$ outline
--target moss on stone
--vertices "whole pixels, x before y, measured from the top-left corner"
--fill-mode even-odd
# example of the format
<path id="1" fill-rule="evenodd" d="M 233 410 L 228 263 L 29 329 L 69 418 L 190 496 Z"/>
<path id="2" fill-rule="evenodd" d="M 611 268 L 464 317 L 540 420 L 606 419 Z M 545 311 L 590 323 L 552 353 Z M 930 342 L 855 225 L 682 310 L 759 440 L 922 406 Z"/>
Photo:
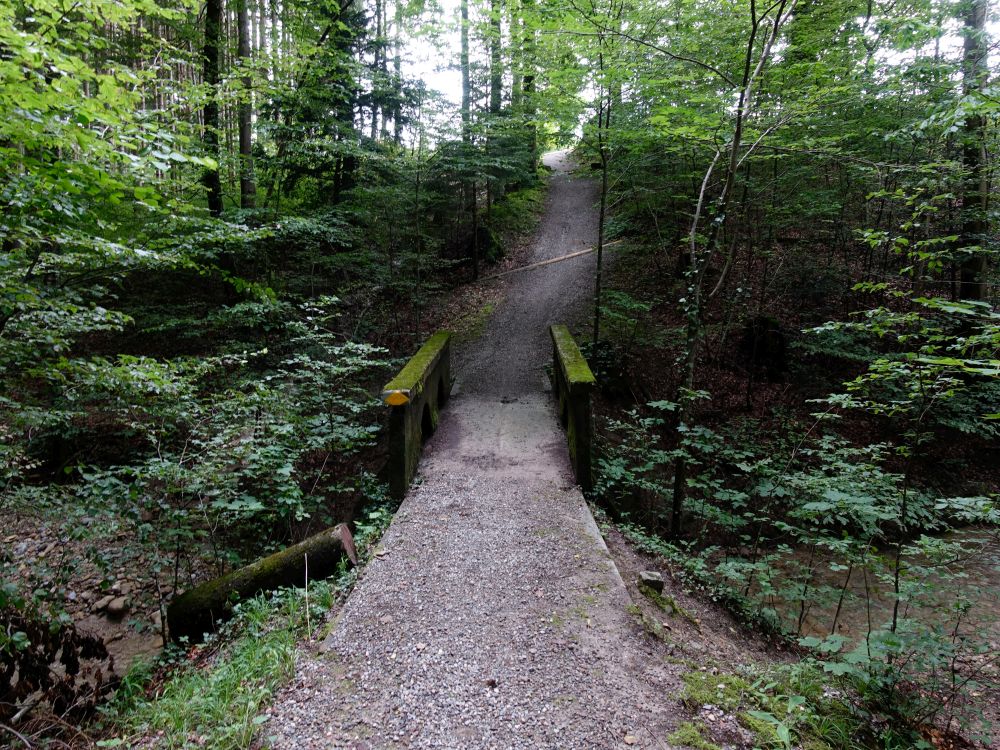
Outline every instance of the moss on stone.
<path id="1" fill-rule="evenodd" d="M 449 344 L 452 334 L 448 331 L 439 331 L 431 336 L 396 376 L 385 386 L 384 391 L 402 390 L 411 392 L 411 400 L 421 392 L 427 378 L 445 347 Z"/>
<path id="2" fill-rule="evenodd" d="M 469 312 L 454 324 L 455 330 L 455 341 L 463 344 L 477 340 L 484 333 L 491 316 L 495 309 L 493 301 L 485 304 L 479 309 Z"/>
<path id="3" fill-rule="evenodd" d="M 715 705 L 725 710 L 734 712 L 740 709 L 747 697 L 753 695 L 754 691 L 750 684 L 740 677 L 729 674 L 712 674 L 708 672 L 696 671 L 684 675 L 685 690 L 681 700 L 691 708 L 697 709 L 705 705 Z"/>
<path id="4" fill-rule="evenodd" d="M 697 724 L 693 722 L 682 722 L 675 731 L 668 737 L 668 741 L 673 745 L 681 746 L 691 748 L 694 750 L 720 750 L 719 746 L 713 743 L 706 738 L 701 727 Z"/>
<path id="5" fill-rule="evenodd" d="M 554 375 L 554 386 L 560 420 L 566 431 L 570 457 L 577 482 L 586 493 L 593 489 L 593 462 L 592 449 L 593 432 L 590 401 L 590 394 L 596 381 L 566 325 L 554 325 L 549 328 L 553 343 Z"/>
<path id="6" fill-rule="evenodd" d="M 739 721 L 744 727 L 754 733 L 758 746 L 763 747 L 783 747 L 783 743 L 780 740 L 777 734 L 777 728 L 773 723 L 757 717 L 747 712 L 739 715 Z"/>
<path id="7" fill-rule="evenodd" d="M 640 592 L 663 611 L 685 619 L 700 631 L 700 622 L 684 608 L 680 606 L 672 595 L 664 595 L 656 591 L 648 585 L 642 584 L 639 587 Z"/>
<path id="8" fill-rule="evenodd" d="M 440 408 L 450 392 L 450 343 L 452 335 L 449 331 L 439 331 L 430 337 L 393 380 L 385 386 L 385 391 L 406 391 L 410 397 L 406 403 L 392 407 L 389 419 L 389 458 L 385 470 L 392 495 L 400 500 L 404 496 L 416 473 L 424 441 L 437 427 Z M 426 408 L 428 419 L 423 419 Z"/>
<path id="9" fill-rule="evenodd" d="M 596 380 L 586 360 L 581 352 L 568 328 L 564 325 L 552 325 L 550 331 L 558 357 L 560 368 L 568 389 L 572 393 L 579 389 L 590 389 L 595 385 Z"/>
<path id="10" fill-rule="evenodd" d="M 639 605 L 629 604 L 626 609 L 635 619 L 638 624 L 648 633 L 656 639 L 669 646 L 674 647 L 677 645 L 660 622 L 646 614 Z"/>

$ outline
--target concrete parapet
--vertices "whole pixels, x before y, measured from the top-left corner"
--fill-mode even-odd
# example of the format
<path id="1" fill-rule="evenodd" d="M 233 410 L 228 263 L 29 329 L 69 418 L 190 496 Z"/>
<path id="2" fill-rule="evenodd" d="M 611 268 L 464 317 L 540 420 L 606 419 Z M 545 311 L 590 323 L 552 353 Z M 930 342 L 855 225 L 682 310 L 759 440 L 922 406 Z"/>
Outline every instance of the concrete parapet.
<path id="1" fill-rule="evenodd" d="M 404 496 L 416 472 L 423 443 L 437 427 L 440 407 L 446 402 L 451 390 L 450 361 L 450 345 L 452 334 L 447 331 L 440 331 L 431 336 L 391 382 L 383 389 L 382 400 L 391 407 L 389 422 L 389 457 L 387 472 L 392 495 L 398 499 Z"/>
<path id="2" fill-rule="evenodd" d="M 570 457 L 577 483 L 585 492 L 593 489 L 593 430 L 591 404 L 591 393 L 596 383 L 595 377 L 566 325 L 554 325 L 549 328 L 553 343 L 553 374 L 554 390 L 557 397 L 560 422 L 565 426 Z"/>

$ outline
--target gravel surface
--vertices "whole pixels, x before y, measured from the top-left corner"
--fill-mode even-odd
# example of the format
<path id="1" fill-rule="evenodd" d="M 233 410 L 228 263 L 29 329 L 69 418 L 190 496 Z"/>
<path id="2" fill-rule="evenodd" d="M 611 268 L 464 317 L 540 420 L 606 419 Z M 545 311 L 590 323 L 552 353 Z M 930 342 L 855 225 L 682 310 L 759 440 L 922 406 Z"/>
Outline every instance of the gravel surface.
<path id="1" fill-rule="evenodd" d="M 458 392 L 480 394 L 487 397 L 535 393 L 547 385 L 541 369 L 551 359 L 551 342 L 548 331 L 550 324 L 576 322 L 592 298 L 596 253 L 509 276 L 506 300 L 495 311 L 483 336 L 455 354 Z M 544 215 L 539 226 L 528 263 L 543 261 L 593 246 L 597 237 L 597 216 L 598 186 L 593 180 L 573 176 L 573 165 L 565 151 L 546 154 L 544 161 L 553 171 Z"/>
<path id="2" fill-rule="evenodd" d="M 261 745 L 279 748 L 666 748 L 679 713 L 677 672 L 628 610 L 631 600 L 578 488 L 574 486 L 565 445 L 541 369 L 552 355 L 547 326 L 578 317 L 592 284 L 593 255 L 512 276 L 507 294 L 478 341 L 456 355 L 457 386 L 422 460 L 418 483 L 409 493 L 330 634 L 319 648 L 300 652 L 294 682 L 280 694 L 262 731 Z M 554 170 L 547 208 L 535 245 L 532 262 L 586 248 L 596 236 L 595 188 L 591 180 L 572 177 L 565 153 L 546 158 Z"/>

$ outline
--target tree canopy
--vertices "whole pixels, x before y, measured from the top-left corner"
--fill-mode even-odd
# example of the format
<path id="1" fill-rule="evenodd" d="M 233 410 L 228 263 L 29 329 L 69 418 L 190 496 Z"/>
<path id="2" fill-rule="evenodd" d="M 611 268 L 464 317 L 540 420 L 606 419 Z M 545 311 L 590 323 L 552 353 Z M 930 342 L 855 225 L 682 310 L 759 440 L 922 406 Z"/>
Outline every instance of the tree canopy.
<path id="1" fill-rule="evenodd" d="M 25 672 L 31 634 L 72 632 L 71 582 L 80 569 L 104 591 L 130 566 L 143 569 L 146 593 L 161 610 L 174 591 L 387 501 L 379 475 L 381 423 L 375 385 L 447 315 L 443 308 L 528 231 L 544 197 L 542 151 L 565 146 L 602 187 L 594 242 L 600 256 L 584 350 L 600 380 L 600 473 L 595 498 L 644 534 L 689 552 L 719 596 L 802 638 L 822 559 L 846 574 L 825 593 L 837 600 L 832 635 L 855 571 L 871 572 L 894 597 L 887 625 L 868 629 L 865 654 L 828 660 L 828 671 L 853 674 L 880 696 L 906 696 L 925 720 L 941 718 L 903 688 L 936 696 L 965 689 L 920 682 L 927 674 L 956 676 L 957 635 L 970 602 L 964 598 L 930 630 L 913 625 L 906 605 L 938 583 L 927 561 L 952 554 L 946 531 L 995 527 L 1000 401 L 996 163 L 999 105 L 996 9 L 983 0 L 135 0 L 0 0 L 0 507 L 22 530 L 53 523 L 72 554 L 19 571 L 9 555 L 0 560 L 0 624 L 0 656 L 22 664 L 20 683 L 0 667 L 0 734 L 33 694 L 57 695 L 50 676 Z M 78 680 L 77 721 L 102 696 Z M 827 656 L 844 644 L 806 642 Z M 784 552 L 807 564 L 778 565 Z"/>

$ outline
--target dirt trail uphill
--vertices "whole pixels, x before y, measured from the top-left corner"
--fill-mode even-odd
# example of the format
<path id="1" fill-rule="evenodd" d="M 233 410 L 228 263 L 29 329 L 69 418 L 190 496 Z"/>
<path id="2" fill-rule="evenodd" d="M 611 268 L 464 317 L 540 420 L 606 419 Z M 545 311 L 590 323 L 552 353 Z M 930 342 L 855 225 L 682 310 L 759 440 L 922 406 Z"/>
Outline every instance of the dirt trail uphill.
<path id="1" fill-rule="evenodd" d="M 660 658 L 650 658 L 648 640 L 627 610 L 630 598 L 571 473 L 566 446 L 542 369 L 552 355 L 547 325 L 577 318 L 592 289 L 593 254 L 515 275 L 482 336 L 456 355 L 456 386 L 435 435 L 426 446 L 418 478 L 319 654 L 300 654 L 293 684 L 280 695 L 263 733 L 265 746 L 281 748 L 636 748 L 665 748 L 675 722 L 677 679 Z M 567 155 L 558 152 L 546 158 L 553 171 L 547 207 L 534 245 L 531 263 L 591 246 L 596 235 L 595 188 L 592 180 L 573 176 Z"/>

